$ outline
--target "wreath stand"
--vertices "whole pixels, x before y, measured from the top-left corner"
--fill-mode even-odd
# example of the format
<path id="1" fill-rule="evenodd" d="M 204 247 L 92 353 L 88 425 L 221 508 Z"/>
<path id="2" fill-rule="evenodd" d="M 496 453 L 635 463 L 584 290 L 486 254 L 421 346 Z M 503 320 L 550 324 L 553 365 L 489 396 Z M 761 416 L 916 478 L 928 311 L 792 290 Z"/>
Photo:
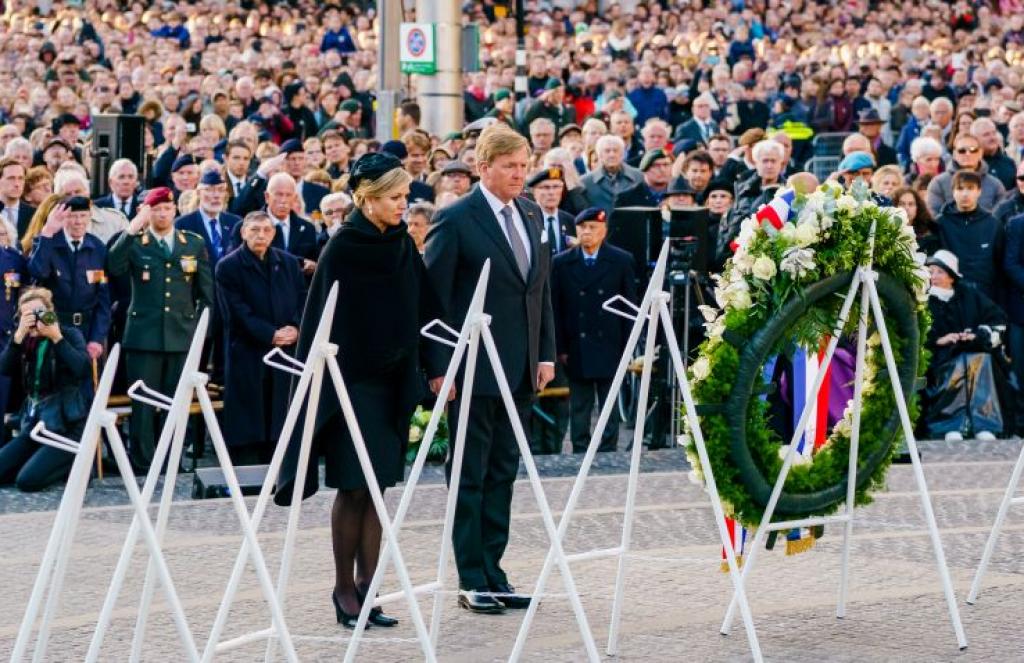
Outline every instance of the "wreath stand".
<path id="1" fill-rule="evenodd" d="M 971 605 L 975 604 L 981 588 L 981 584 L 988 567 L 1010 506 L 1024 504 L 1024 497 L 1014 497 L 1021 475 L 1024 470 L 1024 447 L 1022 449 L 1013 470 L 995 519 L 992 529 L 988 538 L 968 596 L 966 602 Z"/>
<path id="2" fill-rule="evenodd" d="M 850 314 L 856 294 L 860 291 L 860 305 L 848 477 L 844 512 L 838 515 L 814 517 L 772 523 L 772 517 L 789 471 L 796 456 L 797 443 L 808 426 L 812 407 L 805 407 L 797 424 L 782 466 L 744 565 L 741 581 L 745 583 L 769 532 L 812 526 L 843 524 L 844 529 L 838 602 L 835 616 L 841 619 L 845 617 L 855 500 L 858 446 L 862 405 L 868 323 L 868 309 L 870 305 L 882 347 L 902 426 L 903 435 L 909 451 L 936 562 L 954 632 L 960 649 L 965 649 L 967 644 L 918 450 L 908 409 L 875 283 L 878 274 L 873 267 L 875 228 L 872 224 L 868 242 L 868 254 L 865 261 L 855 272 L 822 361 L 819 365 L 812 389 L 806 398 L 808 403 L 814 402 L 822 386 L 826 373 Z M 730 633 L 737 603 L 746 611 L 746 599 L 737 587 L 720 630 L 724 636 Z M 1018 461 L 1015 477 L 1019 475 L 1024 462 Z M 755 651 L 755 659 L 760 660 L 759 652 Z"/>
<path id="3" fill-rule="evenodd" d="M 328 341 L 337 294 L 337 285 L 333 287 L 324 308 L 308 360 L 304 363 L 273 351 L 264 359 L 268 364 L 299 376 L 300 380 L 265 482 L 253 512 L 253 528 L 258 526 L 277 478 L 286 445 L 302 405 L 308 394 L 308 402 L 278 584 L 278 597 L 283 603 L 301 506 L 301 494 L 312 443 L 314 418 L 325 368 L 329 373 L 351 431 L 355 448 L 385 535 L 385 546 L 366 596 L 376 596 L 387 562 L 393 562 L 402 590 L 364 602 L 356 628 L 351 636 L 344 660 L 353 662 L 364 632 L 370 608 L 406 598 L 425 660 L 436 661 L 435 649 L 440 627 L 441 606 L 438 594 L 446 593 L 444 587 L 465 437 L 465 430 L 479 345 L 482 341 L 498 383 L 549 537 L 555 542 L 556 530 L 553 518 L 489 328 L 490 318 L 483 310 L 489 272 L 489 260 L 483 268 L 461 331 L 457 332 L 437 319 L 424 327 L 421 334 L 455 348 L 439 394 L 447 393 L 454 383 L 463 356 L 467 357 L 459 423 L 453 445 L 453 471 L 449 490 L 436 580 L 414 587 L 398 544 L 398 532 L 403 523 L 446 401 L 438 397 L 394 519 L 389 517 L 344 384 L 336 356 L 337 347 Z M 219 642 L 228 611 L 237 591 L 250 546 L 247 540 L 240 551 L 202 659 L 210 662 L 214 654 L 276 635 L 274 627 L 247 634 L 226 642 Z M 576 608 L 584 639 L 589 635 L 585 614 L 567 565 L 563 568 L 567 591 Z M 416 596 L 434 592 L 435 598 L 430 631 L 426 628 Z M 431 333 L 434 326 L 459 339 L 454 341 Z M 272 660 L 275 648 L 272 641 L 267 644 L 266 660 Z M 599 658 L 591 637 L 588 647 L 594 661 Z M 275 354 L 286 360 L 287 364 L 276 363 Z"/>
<path id="4" fill-rule="evenodd" d="M 129 661 L 141 660 L 147 619 L 151 607 L 154 589 L 154 567 L 161 571 L 160 581 L 166 588 L 169 578 L 164 570 L 160 549 L 165 535 L 193 397 L 197 398 L 234 506 L 246 539 L 255 543 L 255 528 L 251 522 L 206 385 L 209 377 L 198 369 L 210 315 L 207 308 L 200 316 L 173 397 L 169 397 L 149 388 L 141 381 L 134 383 L 127 392 L 133 399 L 168 412 L 137 507 L 143 515 L 136 515 L 132 522 L 102 608 L 86 659 L 90 663 L 99 660 L 100 649 L 125 578 L 138 537 L 140 526 L 146 528 L 150 524 L 145 509 L 150 504 L 162 467 L 166 467 L 155 531 L 155 543 L 150 546 L 150 559 L 144 582 Z M 291 662 L 297 660 L 264 558 L 257 547 L 254 563 L 264 596 L 271 610 L 275 624 L 280 628 L 285 649 Z M 187 645 L 189 660 L 199 661 L 199 654 L 189 632 Z M 131 492 L 135 487 L 134 476 L 125 473 L 122 467 L 122 473 Z"/>
<path id="5" fill-rule="evenodd" d="M 11 657 L 11 661 L 23 661 L 44 594 L 49 589 L 32 659 L 34 663 L 45 661 L 52 620 L 57 609 L 87 486 L 101 431 L 105 433 L 135 512 L 131 533 L 133 544 L 140 531 L 151 554 L 150 571 L 158 576 L 168 601 L 179 636 L 191 661 L 198 661 L 198 652 L 160 546 L 160 527 L 154 528 L 146 508 L 155 483 L 147 479 L 146 489 L 141 495 L 122 440 L 116 425 L 116 415 L 106 409 L 121 347 L 115 343 L 110 352 L 91 405 L 80 441 L 71 440 L 46 429 L 44 423 L 39 421 L 31 431 L 32 440 L 76 455 L 73 463 Z M 167 442 L 162 442 L 165 451 Z"/>
<path id="6" fill-rule="evenodd" d="M 691 432 L 701 463 L 715 519 L 724 548 L 730 576 L 741 610 L 752 654 L 757 661 L 761 661 L 761 652 L 734 551 L 725 523 L 724 513 L 706 450 L 684 363 L 674 331 L 669 304 L 671 294 L 663 290 L 670 243 L 665 241 L 646 291 L 638 307 L 619 295 L 608 300 L 602 305 L 606 311 L 633 320 L 633 325 L 606 399 L 566 505 L 555 537 L 547 555 L 509 660 L 518 661 L 522 655 L 544 586 L 555 563 L 563 570 L 569 562 L 611 557 L 617 558 L 618 564 L 607 650 L 608 655 L 617 655 L 627 559 L 630 555 L 632 530 L 647 406 L 659 321 L 662 325 L 675 376 L 678 382 Z M 647 327 L 640 387 L 627 487 L 622 534 L 619 546 L 566 555 L 561 546 L 591 467 L 635 347 L 645 326 Z M 631 311 L 616 308 L 617 303 L 628 306 Z"/>

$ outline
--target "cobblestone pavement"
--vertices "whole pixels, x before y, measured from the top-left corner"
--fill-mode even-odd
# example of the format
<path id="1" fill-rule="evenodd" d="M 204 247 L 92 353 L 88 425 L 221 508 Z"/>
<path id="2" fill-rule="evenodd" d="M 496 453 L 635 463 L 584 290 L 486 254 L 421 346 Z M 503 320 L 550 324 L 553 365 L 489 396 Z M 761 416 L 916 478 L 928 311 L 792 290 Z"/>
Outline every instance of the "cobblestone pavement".
<path id="1" fill-rule="evenodd" d="M 748 587 L 765 658 L 774 661 L 960 661 L 1020 660 L 1024 645 L 1019 616 L 1024 612 L 1024 519 L 1011 512 L 977 606 L 962 603 L 1021 442 L 1014 440 L 982 444 L 924 444 L 925 469 L 970 644 L 965 652 L 958 652 L 938 580 L 910 465 L 893 466 L 886 490 L 869 506 L 858 510 L 852 549 L 850 600 L 845 620 L 834 618 L 841 544 L 838 528 L 831 528 L 811 552 L 787 558 L 780 549 L 762 554 Z M 731 590 L 727 575 L 718 571 L 720 551 L 706 495 L 686 478 L 685 459 L 678 450 L 649 453 L 639 483 L 632 553 L 629 557 L 619 657 L 627 661 L 750 661 L 746 637 L 739 621 L 728 638 L 717 633 Z M 133 513 L 116 499 L 117 480 L 95 481 L 89 503 L 80 525 L 46 660 L 79 661 L 84 656 L 109 579 Z M 237 520 L 228 500 L 180 501 L 173 506 L 165 553 L 200 649 L 204 644 L 241 540 Z M 304 504 L 286 612 L 302 661 L 340 661 L 346 634 L 335 625 L 328 596 L 333 573 L 327 524 L 331 495 L 323 491 Z M 0 497 L 0 581 L 7 607 L 0 618 L 0 658 L 8 658 L 52 522 L 58 490 L 23 502 L 4 490 Z M 627 459 L 621 452 L 601 459 L 603 473 L 589 480 L 565 545 L 570 552 L 615 546 L 621 538 Z M 494 661 L 507 659 L 522 613 L 478 617 L 457 609 L 453 595 L 444 594 L 438 655 L 441 661 Z M 553 574 L 531 634 L 524 659 L 548 663 L 585 660 L 579 634 L 558 573 Z M 414 582 L 431 581 L 436 569 L 445 491 L 436 479 L 419 490 L 400 540 Z M 529 485 L 522 481 L 516 488 L 512 537 L 505 559 L 510 577 L 525 591 L 533 584 L 549 543 Z M 574 563 L 572 568 L 599 648 L 605 649 L 617 561 L 608 558 Z M 391 604 L 387 611 L 403 621 L 397 629 L 370 629 L 360 651 L 360 660 L 405 661 L 421 658 L 406 603 Z M 103 648 L 103 661 L 126 660 L 144 571 L 140 545 Z M 184 661 L 166 602 L 158 594 L 149 619 L 144 661 Z M 267 626 L 269 618 L 253 573 L 249 570 L 231 613 L 226 635 L 232 637 Z M 543 460 L 545 493 L 557 515 L 570 492 L 573 458 Z M 274 573 L 279 563 L 287 512 L 271 506 L 261 529 L 261 540 Z M 217 658 L 224 661 L 262 661 L 264 643 L 253 643 Z M 385 591 L 398 590 L 394 573 L 388 573 Z M 418 604 L 428 616 L 433 601 L 424 595 Z M 385 497 L 393 510 L 400 494 L 394 489 Z"/>

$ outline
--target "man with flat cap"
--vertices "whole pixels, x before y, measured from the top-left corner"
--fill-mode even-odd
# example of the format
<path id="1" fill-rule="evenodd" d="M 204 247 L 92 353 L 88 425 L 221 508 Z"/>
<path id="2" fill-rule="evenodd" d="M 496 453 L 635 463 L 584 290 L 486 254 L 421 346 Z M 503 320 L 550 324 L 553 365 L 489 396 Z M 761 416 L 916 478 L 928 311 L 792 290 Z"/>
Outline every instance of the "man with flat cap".
<path id="1" fill-rule="evenodd" d="M 614 204 L 615 208 L 628 207 L 659 207 L 667 189 L 671 176 L 672 159 L 665 150 L 658 148 L 645 153 L 640 162 L 639 169 L 643 174 L 643 180 L 617 195 Z"/>
<path id="2" fill-rule="evenodd" d="M 210 264 L 211 272 L 215 270 L 219 261 L 234 248 L 232 244 L 232 230 L 242 220 L 237 216 L 224 211 L 227 197 L 227 185 L 218 169 L 211 169 L 204 173 L 197 188 L 199 203 L 197 210 L 176 219 L 175 226 L 178 230 L 189 231 L 203 238 Z M 211 377 L 215 383 L 222 384 L 224 370 L 224 344 L 223 323 L 219 307 L 214 307 L 211 313 L 211 334 L 209 342 L 204 346 L 203 365 L 212 355 L 213 367 Z M 216 301 L 216 283 L 214 283 L 214 300 Z"/>
<path id="3" fill-rule="evenodd" d="M 554 257 L 551 281 L 552 303 L 554 311 L 558 361 L 565 368 L 570 388 L 570 435 L 574 453 L 586 452 L 591 434 L 591 416 L 596 401 L 599 410 L 608 395 L 612 380 L 629 334 L 631 322 L 606 311 L 601 307 L 609 298 L 620 295 L 632 302 L 637 298 L 632 255 L 605 242 L 607 232 L 606 213 L 601 208 L 590 207 L 575 217 L 577 246 Z M 602 436 L 599 451 L 614 451 L 617 445 L 619 424 L 617 408 L 613 408 L 611 417 Z"/>
<path id="4" fill-rule="evenodd" d="M 102 354 L 111 322 L 111 299 L 105 268 L 107 249 L 102 241 L 88 232 L 91 204 L 88 198 L 80 195 L 66 198 L 54 208 L 40 232 L 35 238 L 28 263 L 29 273 L 36 283 L 51 291 L 61 325 L 75 327 L 87 341 L 86 349 L 91 359 L 98 359 Z"/>
<path id="5" fill-rule="evenodd" d="M 107 263 L 111 275 L 128 275 L 131 281 L 131 297 L 122 344 L 125 350 L 127 379 L 129 384 L 141 379 L 151 388 L 166 394 L 171 394 L 179 378 L 200 312 L 213 304 L 212 276 L 206 246 L 202 237 L 190 231 L 174 229 L 176 207 L 172 191 L 164 186 L 149 191 L 138 213 L 110 248 Z M 141 470 L 149 467 L 155 450 L 156 432 L 153 407 L 133 401 L 130 431 L 132 462 Z"/>
<path id="6" fill-rule="evenodd" d="M 467 164 L 459 160 L 452 160 L 445 164 L 441 170 L 441 191 L 450 191 L 460 197 L 469 192 L 472 184 L 472 170 Z"/>

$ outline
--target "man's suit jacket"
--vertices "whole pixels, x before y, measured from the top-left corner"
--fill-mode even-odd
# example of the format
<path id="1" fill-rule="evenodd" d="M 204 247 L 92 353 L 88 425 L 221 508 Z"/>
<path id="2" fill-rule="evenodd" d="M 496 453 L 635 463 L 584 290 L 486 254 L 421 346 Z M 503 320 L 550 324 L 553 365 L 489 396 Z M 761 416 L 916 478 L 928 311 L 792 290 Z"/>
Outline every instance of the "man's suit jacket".
<path id="1" fill-rule="evenodd" d="M 609 214 L 613 208 L 616 196 L 623 191 L 643 181 L 643 175 L 641 171 L 623 163 L 622 169 L 615 179 L 610 179 L 603 167 L 599 167 L 582 178 L 581 182 L 590 205 L 602 208 Z"/>
<path id="2" fill-rule="evenodd" d="M 632 322 L 602 309 L 604 302 L 616 295 L 621 295 L 634 302 L 636 298 L 636 291 L 632 255 L 605 242 L 600 248 L 594 266 L 585 266 L 582 249 L 578 247 L 560 253 L 553 260 L 551 286 L 558 355 L 567 355 L 566 373 L 571 380 L 606 379 L 613 377 L 630 331 Z"/>
<path id="3" fill-rule="evenodd" d="M 113 195 L 108 194 L 94 200 L 93 203 L 97 207 L 113 209 L 118 209 L 115 205 Z M 127 219 L 131 220 L 136 214 L 140 205 L 140 201 L 137 194 L 133 194 L 128 203 L 128 211 L 125 215 Z M 119 209 L 118 211 L 125 212 Z"/>
<path id="4" fill-rule="evenodd" d="M 268 183 L 267 178 L 257 175 L 250 178 L 238 197 L 232 201 L 229 207 L 230 212 L 242 218 L 250 212 L 262 209 L 266 203 L 265 194 Z M 319 209 L 320 201 L 330 192 L 327 188 L 311 182 L 301 182 L 300 189 L 304 212 L 308 216 Z"/>
<path id="5" fill-rule="evenodd" d="M 620 193 L 614 200 L 614 208 L 629 207 L 656 207 L 660 204 L 660 200 L 655 197 L 645 181 L 641 182 Z"/>
<path id="6" fill-rule="evenodd" d="M 24 237 L 32 218 L 35 214 L 36 208 L 28 205 L 24 201 L 20 201 L 18 208 L 18 212 L 16 228 L 19 239 Z M 0 211 L 3 211 L 3 203 L 0 203 Z M 15 243 L 12 239 L 12 245 Z"/>
<path id="7" fill-rule="evenodd" d="M 549 233 L 547 237 L 546 245 L 552 258 L 560 252 L 569 249 L 569 238 L 575 238 L 575 217 L 571 214 L 563 210 L 557 209 L 558 237 L 554 238 Z M 549 230 L 546 218 L 546 213 L 542 210 L 541 222 L 543 231 L 546 232 Z"/>
<path id="8" fill-rule="evenodd" d="M 700 123 L 696 119 L 692 118 L 679 126 L 673 138 L 673 142 L 679 142 L 686 139 L 691 139 L 695 141 L 699 144 L 706 144 L 706 139 L 718 132 L 718 124 L 711 119 L 710 123 L 712 127 L 707 137 L 701 131 Z"/>
<path id="9" fill-rule="evenodd" d="M 284 241 L 280 232 L 275 233 L 272 243 L 272 247 L 283 250 L 299 259 L 301 263 L 304 258 L 317 262 L 322 243 L 314 225 L 293 212 L 290 215 L 288 245 L 284 247 Z M 241 219 L 234 224 L 230 234 L 232 250 L 242 245 L 241 232 Z"/>
<path id="10" fill-rule="evenodd" d="M 180 230 L 187 230 L 197 234 L 204 239 L 208 253 L 211 269 L 215 268 L 218 261 L 233 249 L 235 245 L 232 236 L 235 226 L 242 220 L 237 216 L 223 211 L 217 216 L 221 242 L 216 251 L 200 211 L 196 210 L 190 214 L 184 215 L 175 220 L 175 227 Z"/>
<path id="11" fill-rule="evenodd" d="M 525 280 L 521 275 L 509 242 L 478 184 L 471 192 L 439 211 L 432 224 L 426 240 L 425 261 L 428 273 L 446 313 L 446 322 L 455 329 L 461 328 L 484 263 L 490 259 L 490 272 L 483 310 L 493 318 L 489 326 L 504 370 L 512 390 L 534 391 L 538 362 L 555 362 L 555 341 L 549 282 L 550 256 L 542 229 L 541 209 L 526 198 L 517 198 L 514 202 L 530 240 L 530 270 Z M 501 395 L 486 355 L 482 352 L 477 366 L 473 394 L 494 397 Z M 445 374 L 452 349 L 431 342 L 427 347 L 424 358 L 429 378 Z"/>

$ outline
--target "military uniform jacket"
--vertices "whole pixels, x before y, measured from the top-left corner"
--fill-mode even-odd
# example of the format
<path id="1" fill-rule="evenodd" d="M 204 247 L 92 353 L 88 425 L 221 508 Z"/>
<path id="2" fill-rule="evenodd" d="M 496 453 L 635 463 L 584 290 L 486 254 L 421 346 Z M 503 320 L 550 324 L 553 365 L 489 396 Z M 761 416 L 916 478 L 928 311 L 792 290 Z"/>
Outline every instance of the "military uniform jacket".
<path id="1" fill-rule="evenodd" d="M 152 231 L 147 230 L 135 235 L 123 233 L 111 247 L 108 256 L 108 271 L 113 275 L 129 275 L 131 284 L 131 297 L 122 345 L 128 350 L 163 352 L 186 352 L 189 348 L 199 312 L 213 303 L 213 286 L 210 266 L 203 237 L 189 231 L 175 230 L 171 236 L 173 248 L 169 257 Z"/>
<path id="2" fill-rule="evenodd" d="M 623 295 L 632 302 L 637 300 L 632 255 L 605 242 L 600 248 L 594 266 L 586 266 L 581 248 L 577 246 L 556 256 L 553 261 L 551 281 L 552 304 L 554 311 L 557 351 L 559 355 L 567 355 L 566 374 L 572 380 L 605 379 L 613 377 L 630 331 L 631 322 L 601 308 L 606 300 L 617 295 Z"/>
<path id="3" fill-rule="evenodd" d="M 76 326 L 88 342 L 105 343 L 111 322 L 111 299 L 105 268 L 107 251 L 102 241 L 90 233 L 84 235 L 76 257 L 72 252 L 66 235 L 63 230 L 48 238 L 40 235 L 35 238 L 32 252 L 28 261 L 28 269 L 36 283 L 49 289 L 53 293 L 56 310 L 61 319 L 62 324 Z"/>

